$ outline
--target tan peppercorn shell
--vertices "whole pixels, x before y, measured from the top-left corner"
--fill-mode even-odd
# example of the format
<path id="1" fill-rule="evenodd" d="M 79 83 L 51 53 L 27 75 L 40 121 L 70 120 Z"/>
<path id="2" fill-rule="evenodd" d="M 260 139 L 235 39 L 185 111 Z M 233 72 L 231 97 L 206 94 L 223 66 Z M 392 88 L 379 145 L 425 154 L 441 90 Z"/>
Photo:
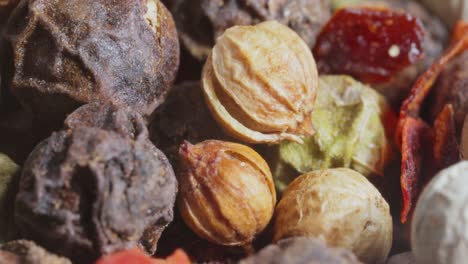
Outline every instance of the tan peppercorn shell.
<path id="1" fill-rule="evenodd" d="M 318 76 L 315 61 L 310 50 L 303 40 L 293 31 L 287 27 L 275 21 L 269 21 L 253 26 L 236 26 L 229 29 L 218 39 L 204 67 L 202 77 L 203 88 L 206 101 L 215 118 L 228 133 L 237 138 L 252 143 L 278 143 L 285 139 L 302 142 L 301 136 L 313 135 L 311 114 L 315 101 L 316 91 L 318 84 Z"/>
<path id="2" fill-rule="evenodd" d="M 276 208 L 274 227 L 274 240 L 277 241 L 284 238 L 300 236 L 315 237 L 324 240 L 329 246 L 346 248 L 354 252 L 359 259 L 366 263 L 384 263 L 389 253 L 392 243 L 392 220 L 387 203 L 375 187 L 363 176 L 357 172 L 343 168 L 309 172 L 297 178 L 288 186 Z"/>
<path id="3" fill-rule="evenodd" d="M 178 176 L 180 187 L 178 202 L 178 207 L 185 222 L 192 230 L 200 236 L 215 243 L 225 245 L 244 245 L 250 243 L 267 225 L 272 217 L 276 200 L 276 194 L 270 170 L 263 158 L 249 147 L 234 143 L 213 140 L 209 140 L 195 145 L 186 142 L 181 145 L 180 152 L 181 165 Z"/>

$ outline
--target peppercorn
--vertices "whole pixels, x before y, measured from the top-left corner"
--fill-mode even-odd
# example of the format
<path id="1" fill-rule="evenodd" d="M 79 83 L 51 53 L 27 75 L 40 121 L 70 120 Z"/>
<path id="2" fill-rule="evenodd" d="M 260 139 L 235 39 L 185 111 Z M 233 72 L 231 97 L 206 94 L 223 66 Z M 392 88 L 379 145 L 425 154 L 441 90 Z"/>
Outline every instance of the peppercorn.
<path id="1" fill-rule="evenodd" d="M 313 135 L 312 121 L 310 115 L 313 109 L 318 81 L 318 76 L 315 61 L 310 50 L 295 32 L 280 23 L 273 21 L 269 21 L 253 26 L 236 26 L 229 29 L 219 38 L 204 66 L 202 77 L 202 84 L 206 102 L 213 115 L 227 133 L 234 137 L 249 143 L 268 143 L 277 144 L 286 139 L 302 143 L 302 136 Z"/>
<path id="2" fill-rule="evenodd" d="M 91 261 L 102 255 L 137 246 L 151 254 L 155 252 L 158 240 L 163 230 L 172 220 L 177 184 L 173 170 L 164 154 L 153 146 L 147 137 L 148 131 L 137 114 L 125 113 L 123 109 L 111 111 L 112 106 L 98 105 L 93 104 L 80 108 L 66 120 L 67 130 L 56 132 L 39 144 L 31 154 L 25 164 L 15 205 L 15 220 L 23 235 L 40 243 L 50 250 L 70 258 L 75 261 Z"/>
<path id="3" fill-rule="evenodd" d="M 28 0 L 20 3 L 6 27 L 6 38 L 13 51 L 13 67 L 11 90 L 22 103 L 35 114 L 37 120 L 45 126 L 58 127 L 66 116 L 82 104 L 95 101 L 130 107 L 148 119 L 157 106 L 163 102 L 175 79 L 179 60 L 179 48 L 176 30 L 170 13 L 159 0 L 130 1 L 80 0 L 62 0 L 58 1 L 38 0 Z"/>
<path id="4" fill-rule="evenodd" d="M 466 187 L 468 183 L 468 161 L 462 161 L 439 172 L 429 183 L 424 189 L 419 198 L 414 213 L 411 228 L 411 244 L 416 263 L 439 264 L 454 264 L 465 263 L 468 258 L 468 244 L 467 213 L 468 209 Z"/>
<path id="5" fill-rule="evenodd" d="M 313 237 L 322 239 L 330 246 L 341 247 L 351 250 L 362 261 L 366 263 L 384 263 L 390 251 L 392 243 L 392 220 L 388 205 L 377 189 L 362 175 L 352 170 L 343 168 L 313 171 L 296 178 L 285 191 L 275 210 L 274 229 L 274 240 L 276 241 L 286 238 L 300 236 Z"/>
<path id="6" fill-rule="evenodd" d="M 276 194 L 271 174 L 267 164 L 260 155 L 248 147 L 239 144 L 214 140 L 209 140 L 193 145 L 187 142 L 180 146 L 180 167 L 178 171 L 178 179 L 180 183 L 180 191 L 177 203 L 182 217 L 186 224 L 198 235 L 214 243 L 231 246 L 240 245 L 250 245 L 254 238 L 264 230 L 271 219 L 276 201 Z"/>

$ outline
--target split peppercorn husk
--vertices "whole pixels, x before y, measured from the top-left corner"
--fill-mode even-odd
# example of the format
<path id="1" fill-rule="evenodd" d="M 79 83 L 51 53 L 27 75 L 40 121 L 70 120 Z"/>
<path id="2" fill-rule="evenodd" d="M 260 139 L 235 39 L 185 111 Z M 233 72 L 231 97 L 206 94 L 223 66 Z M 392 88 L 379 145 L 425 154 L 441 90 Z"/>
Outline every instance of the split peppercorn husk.
<path id="1" fill-rule="evenodd" d="M 63 257 L 60 257 L 49 252 L 34 243 L 35 242 L 24 240 L 16 240 L 0 245 L 0 263 L 11 264 L 71 264 L 71 261 Z"/>
<path id="2" fill-rule="evenodd" d="M 356 264 L 360 263 L 353 253 L 344 249 L 327 247 L 322 241 L 315 239 L 303 237 L 294 237 L 281 240 L 274 244 L 267 246 L 256 254 L 240 261 L 239 264 L 251 264 L 262 263 L 266 264 L 283 263 L 306 263 L 327 264 L 331 263 L 340 264 Z"/>
<path id="3" fill-rule="evenodd" d="M 414 85 L 408 97 L 404 102 L 400 110 L 400 115 L 397 128 L 396 139 L 400 147 L 402 153 L 401 176 L 401 186 L 403 198 L 403 206 L 401 214 L 401 221 L 405 223 L 410 216 L 415 202 L 422 187 L 437 171 L 446 167 L 458 161 L 459 154 L 458 145 L 459 143 L 456 137 L 455 114 L 454 105 L 450 104 L 445 104 L 442 110 L 438 115 L 432 127 L 420 118 L 420 112 L 423 104 L 437 79 L 453 60 L 462 54 L 468 47 L 468 24 L 465 22 L 459 22 L 453 31 L 453 38 L 452 43 L 443 56 L 436 61 L 429 69 L 420 76 Z"/>
<path id="4" fill-rule="evenodd" d="M 131 119 L 132 114 L 124 115 L 122 110 L 110 111 L 105 109 L 111 106 L 89 105 L 79 109 L 67 119 L 68 129 L 54 133 L 47 139 L 39 144 L 31 154 L 25 164 L 15 205 L 15 222 L 25 236 L 33 239 L 50 250 L 69 257 L 73 260 L 90 261 L 102 255 L 137 246 L 151 254 L 155 252 L 158 240 L 165 227 L 172 221 L 175 198 L 177 190 L 177 182 L 172 168 L 164 154 L 153 146 L 147 137 L 148 133 L 144 124 Z M 95 115 L 102 112 L 102 116 Z M 141 116 L 135 120 L 142 120 Z"/>
<path id="5" fill-rule="evenodd" d="M 194 144 L 210 139 L 227 140 L 231 139 L 224 132 L 214 119 L 205 103 L 200 82 L 185 82 L 177 85 L 173 88 L 164 104 L 160 106 L 156 112 L 155 117 L 150 126 L 150 137 L 154 144 L 166 154 L 173 165 L 178 164 L 178 154 L 179 146 L 186 140 Z"/>
<path id="6" fill-rule="evenodd" d="M 412 84 L 422 72 L 430 66 L 437 57 L 443 52 L 443 48 L 447 39 L 447 30 L 439 19 L 428 12 L 418 3 L 414 1 L 388 0 L 380 1 L 355 0 L 357 1 L 336 1 L 332 4 L 336 7 L 347 7 L 353 10 L 362 10 L 370 7 L 381 11 L 370 14 L 365 12 L 343 15 L 344 10 L 339 11 L 329 22 L 337 31 L 326 31 L 327 25 L 318 38 L 315 53 L 321 73 L 350 74 L 362 81 L 367 83 L 371 81 L 372 87 L 386 96 L 392 106 L 397 107 L 405 97 Z M 332 55 L 322 60 L 317 52 L 323 35 L 327 35 L 326 39 L 323 43 L 325 53 L 336 54 L 327 50 L 328 42 L 334 38 L 342 40 L 333 43 L 339 55 L 348 50 L 350 54 L 343 57 Z M 423 56 L 416 54 L 412 51 L 408 53 L 411 40 L 423 52 Z M 415 26 L 412 21 L 420 20 L 418 31 L 409 26 Z M 404 13 L 413 16 L 408 20 L 406 16 L 397 16 Z M 395 25 L 399 25 L 396 31 L 390 29 Z M 391 23 L 380 23 L 381 20 L 393 22 Z M 391 73 L 389 68 L 393 68 L 395 72 Z M 404 62 L 407 55 L 410 60 Z M 342 36 L 335 33 L 343 32 Z M 359 30 L 362 34 L 355 34 Z M 393 32 L 399 32 L 396 36 Z M 406 35 L 405 39 L 400 37 Z M 374 59 L 376 63 L 371 63 Z M 377 31 L 376 24 L 379 28 Z"/>
<path id="7" fill-rule="evenodd" d="M 225 30 L 233 26 L 240 25 L 253 25 L 270 20 L 275 20 L 289 27 L 298 33 L 311 48 L 314 45 L 316 37 L 320 29 L 330 17 L 330 8 L 328 0 L 230 0 L 226 1 L 214 0 L 174 0 L 171 10 L 173 14 L 178 28 L 181 41 L 184 47 L 189 50 L 192 55 L 200 60 L 206 59 L 210 53 L 216 39 L 223 34 Z"/>
<path id="8" fill-rule="evenodd" d="M 314 135 L 305 138 L 303 144 L 286 141 L 282 142 L 277 149 L 277 155 L 272 163 L 276 187 L 281 193 L 293 179 L 301 174 L 314 170 L 341 167 L 348 167 L 358 171 L 367 177 L 383 176 L 384 170 L 388 162 L 392 160 L 393 150 L 391 139 L 392 135 L 392 130 L 396 123 L 396 116 L 388 105 L 384 97 L 370 87 L 366 86 L 350 77 L 343 75 L 320 76 L 316 104 L 311 118 L 316 130 Z"/>
<path id="9" fill-rule="evenodd" d="M 130 1 L 80 0 L 62 0 L 58 1 L 38 0 L 21 1 L 9 20 L 5 34 L 13 53 L 13 62 L 11 90 L 26 108 L 31 109 L 43 126 L 59 126 L 65 117 L 80 105 L 97 100 L 112 103 L 119 106 L 128 106 L 148 118 L 164 100 L 176 75 L 179 59 L 179 47 L 176 29 L 170 13 L 159 0 Z"/>
<path id="10" fill-rule="evenodd" d="M 15 229 L 13 215 L 14 199 L 17 189 L 17 177 L 20 169 L 18 165 L 13 162 L 9 157 L 1 153 L 0 154 L 0 244 L 7 241 L 13 239 L 16 234 Z"/>

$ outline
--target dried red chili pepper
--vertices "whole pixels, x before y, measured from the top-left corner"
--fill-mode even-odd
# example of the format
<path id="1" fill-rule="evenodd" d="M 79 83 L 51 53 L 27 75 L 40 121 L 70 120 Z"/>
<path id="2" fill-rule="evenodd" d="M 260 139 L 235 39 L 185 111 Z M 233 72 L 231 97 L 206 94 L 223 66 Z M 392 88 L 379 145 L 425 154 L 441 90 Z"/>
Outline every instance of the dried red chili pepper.
<path id="1" fill-rule="evenodd" d="M 325 73 L 338 73 L 351 75 L 366 83 L 381 83 L 389 80 L 398 72 L 419 59 L 422 55 L 422 44 L 424 36 L 424 31 L 420 21 L 406 12 L 383 8 L 373 7 L 361 7 L 359 8 L 345 8 L 338 11 L 321 31 L 314 49 L 314 53 L 321 71 Z"/>
<path id="2" fill-rule="evenodd" d="M 402 140 L 401 144 L 402 152 L 401 175 L 400 181 L 403 200 L 403 206 L 401 210 L 401 217 L 400 219 L 402 223 L 406 222 L 418 194 L 422 172 L 422 164 L 424 159 L 421 153 L 421 149 L 425 146 L 427 147 L 431 142 L 430 127 L 422 120 L 409 117 L 403 121 L 402 130 Z M 428 153 L 426 150 L 424 153 Z"/>
<path id="3" fill-rule="evenodd" d="M 400 146 L 402 153 L 401 176 L 400 180 L 403 199 L 403 207 L 401 213 L 401 222 L 406 222 L 413 205 L 417 198 L 418 191 L 423 184 L 423 180 L 427 181 L 428 179 L 423 179 L 421 175 L 433 175 L 435 169 L 430 166 L 435 166 L 441 168 L 457 159 L 453 153 L 456 152 L 455 126 L 453 119 L 453 110 L 449 106 L 444 108 L 437 118 L 432 131 L 434 134 L 432 140 L 423 139 L 428 133 L 429 126 L 420 119 L 419 115 L 422 104 L 431 90 L 433 85 L 446 65 L 464 51 L 468 49 L 468 23 L 464 22 L 460 22 L 455 26 L 452 45 L 429 69 L 420 76 L 414 85 L 408 97 L 404 102 L 400 110 L 400 115 L 396 133 L 396 142 Z M 430 142 L 435 142 L 432 151 L 421 150 L 421 146 L 426 146 L 431 145 Z M 424 173 L 421 164 L 425 161 Z M 432 154 L 428 157 L 423 157 L 423 154 Z"/>
<path id="4" fill-rule="evenodd" d="M 155 259 L 145 254 L 141 251 L 137 248 L 115 253 L 101 258 L 94 264 L 188 264 L 192 263 L 184 251 L 179 249 L 175 251 L 173 255 L 169 256 L 166 260 L 160 259 Z"/>
<path id="5" fill-rule="evenodd" d="M 456 163 L 459 159 L 458 146 L 456 133 L 455 118 L 455 113 L 452 104 L 446 104 L 440 113 L 434 123 L 433 132 L 434 130 L 434 160 L 438 170 L 440 170 Z"/>

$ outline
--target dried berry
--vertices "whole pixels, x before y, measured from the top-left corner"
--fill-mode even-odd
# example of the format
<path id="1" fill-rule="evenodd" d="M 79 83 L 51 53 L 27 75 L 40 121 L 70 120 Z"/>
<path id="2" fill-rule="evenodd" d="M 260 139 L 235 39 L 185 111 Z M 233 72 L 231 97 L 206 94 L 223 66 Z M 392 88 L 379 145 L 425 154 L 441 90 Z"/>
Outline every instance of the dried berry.
<path id="1" fill-rule="evenodd" d="M 158 105 L 162 103 L 174 80 L 178 66 L 179 47 L 175 26 L 170 14 L 159 0 L 129 1 L 81 0 L 54 1 L 40 0 L 29 0 L 21 2 L 9 21 L 6 31 L 6 36 L 14 52 L 14 70 L 11 88 L 14 94 L 44 122 L 63 121 L 66 114 L 71 112 L 80 105 L 92 101 L 110 102 L 119 106 L 128 106 L 146 117 L 150 116 Z"/>
<path id="2" fill-rule="evenodd" d="M 168 157 L 172 164 L 178 164 L 178 150 L 180 145 L 186 140 L 195 144 L 210 139 L 219 139 L 225 140 L 230 138 L 222 132 L 222 130 L 212 116 L 204 101 L 202 89 L 199 82 L 188 82 L 177 85 L 173 88 L 164 104 L 160 106 L 156 112 L 154 120 L 151 124 L 150 131 L 152 140 L 158 148 L 160 148 Z"/>
<path id="3" fill-rule="evenodd" d="M 25 240 L 17 240 L 1 245 L 0 246 L 0 263 L 11 264 L 71 264 L 70 260 L 62 257 L 57 256 L 48 252 L 39 246 L 37 246 L 34 242 Z"/>
<path id="4" fill-rule="evenodd" d="M 178 177 L 180 184 L 180 191 L 178 199 L 178 207 L 184 220 L 193 231 L 203 238 L 222 245 L 247 245 L 265 228 L 271 219 L 276 201 L 276 195 L 270 169 L 261 156 L 248 147 L 239 144 L 220 141 L 210 140 L 194 145 L 187 142 L 182 145 L 180 149 L 181 166 Z"/>
<path id="5" fill-rule="evenodd" d="M 274 241 L 285 238 L 298 236 L 317 237 L 322 239 L 330 246 L 346 248 L 354 252 L 360 260 L 366 263 L 383 263 L 389 254 L 392 243 L 392 221 L 388 204 L 377 190 L 364 176 L 350 169 L 342 168 L 316 171 L 305 174 L 297 178 L 288 186 L 275 210 L 274 231 Z"/>
<path id="6" fill-rule="evenodd" d="M 384 170 L 391 158 L 392 150 L 389 132 L 386 131 L 385 127 L 394 128 L 396 117 L 386 102 L 385 98 L 369 87 L 362 84 L 347 76 L 339 75 L 335 76 L 320 76 L 316 102 L 312 116 L 312 122 L 316 124 L 314 136 L 304 138 L 304 144 L 286 141 L 280 144 L 278 150 L 278 156 L 273 168 L 276 188 L 282 192 L 296 176 L 314 170 L 341 167 L 348 167 L 358 171 L 367 177 L 378 176 L 383 176 Z M 292 168 L 297 173 L 291 174 L 285 173 L 284 168 Z"/>
<path id="7" fill-rule="evenodd" d="M 10 158 L 0 153 L 0 243 L 8 241 L 14 237 L 15 231 L 12 212 L 14 203 L 14 197 L 16 189 L 16 176 L 19 171 L 18 165 L 13 162 Z"/>
<path id="8" fill-rule="evenodd" d="M 418 200 L 412 222 L 411 239 L 414 256 L 417 263 L 446 264 L 451 264 L 464 263 L 468 257 L 468 230 L 466 225 L 468 205 L 466 187 L 468 183 L 468 161 L 463 161 L 440 172 L 425 188 Z"/>
<path id="9" fill-rule="evenodd" d="M 229 0 L 225 1 L 215 0 L 174 0 L 171 10 L 174 15 L 180 35 L 181 41 L 185 48 L 188 49 L 193 56 L 201 60 L 206 58 L 210 53 L 212 47 L 215 43 L 216 39 L 223 34 L 225 30 L 233 26 L 240 25 L 254 25 L 264 21 L 275 20 L 283 24 L 288 26 L 299 34 L 306 43 L 311 47 L 314 45 L 316 37 L 321 27 L 330 18 L 330 9 L 328 0 Z"/>
<path id="10" fill-rule="evenodd" d="M 270 245 L 263 249 L 255 255 L 239 262 L 239 264 L 251 264 L 262 263 L 266 264 L 283 263 L 303 263 L 326 264 L 334 263 L 335 264 L 356 264 L 360 263 L 352 253 L 346 250 L 337 248 L 328 248 L 322 241 L 314 239 L 302 237 L 297 237 L 295 238 L 290 238 L 278 241 L 277 244 Z"/>
<path id="11" fill-rule="evenodd" d="M 422 55 L 422 42 L 424 34 L 421 22 L 407 13 L 389 9 L 370 7 L 353 8 L 349 7 L 338 10 L 322 30 L 313 51 L 322 72 L 348 74 L 368 83 L 378 83 L 385 82 L 407 66 L 418 60 Z"/>
<path id="12" fill-rule="evenodd" d="M 214 116 L 224 129 L 233 136 L 248 142 L 257 143 L 278 143 L 284 139 L 302 142 L 301 136 L 313 134 L 312 123 L 310 116 L 314 105 L 318 76 L 314 59 L 307 45 L 290 29 L 274 21 L 270 21 L 253 26 L 238 26 L 228 29 L 218 40 L 204 67 L 202 83 L 206 101 Z"/>
<path id="13" fill-rule="evenodd" d="M 161 233 L 173 217 L 173 208 L 177 188 L 177 184 L 173 170 L 164 154 L 155 148 L 146 138 L 133 140 L 115 132 L 93 127 L 77 126 L 72 129 L 55 133 L 36 147 L 25 164 L 15 205 L 15 221 L 24 234 L 52 250 L 76 260 L 91 260 L 105 254 L 138 246 L 150 253 L 154 253 Z"/>
<path id="14" fill-rule="evenodd" d="M 450 62 L 442 72 L 432 90 L 432 98 L 431 109 L 430 107 L 432 120 L 435 120 L 446 104 L 452 104 L 455 112 L 455 121 L 458 135 L 460 135 L 466 113 L 468 113 L 468 51 L 465 51 Z"/>

